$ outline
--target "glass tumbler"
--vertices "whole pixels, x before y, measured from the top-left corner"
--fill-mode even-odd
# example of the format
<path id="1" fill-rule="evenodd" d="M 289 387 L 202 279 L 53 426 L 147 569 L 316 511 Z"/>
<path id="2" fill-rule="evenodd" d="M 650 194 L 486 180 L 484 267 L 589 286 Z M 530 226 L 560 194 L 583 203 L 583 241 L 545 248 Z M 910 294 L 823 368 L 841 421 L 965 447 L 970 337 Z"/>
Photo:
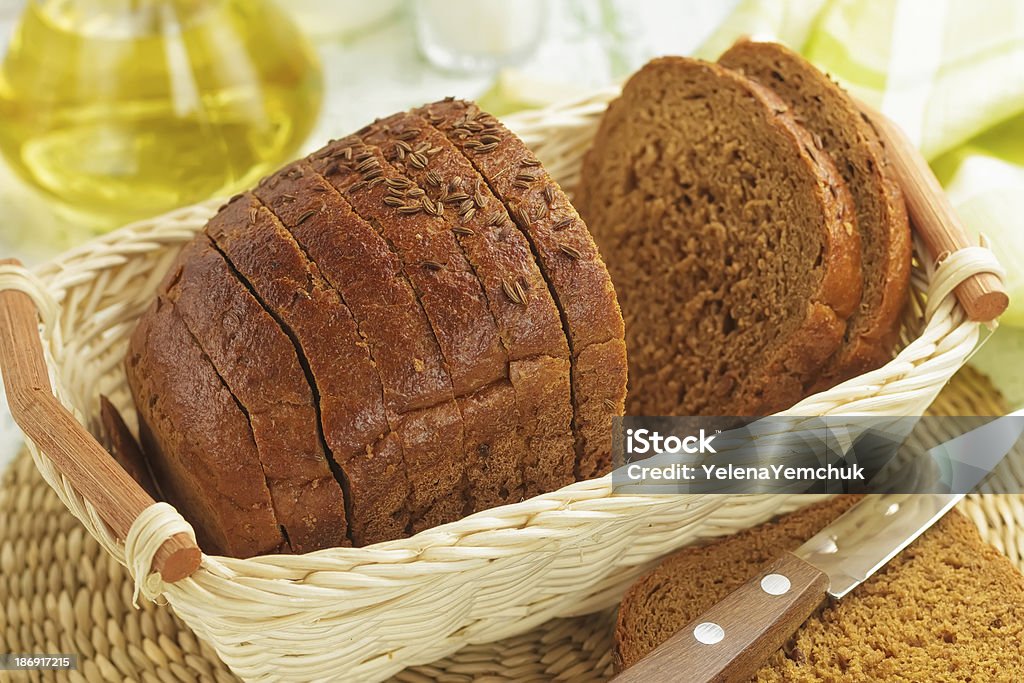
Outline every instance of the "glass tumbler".
<path id="1" fill-rule="evenodd" d="M 523 61 L 533 53 L 542 39 L 547 24 L 548 12 L 544 0 L 517 0 L 513 2 L 502 0 L 416 0 L 413 4 L 417 36 L 420 50 L 431 63 L 443 69 L 462 72 L 486 72 Z"/>

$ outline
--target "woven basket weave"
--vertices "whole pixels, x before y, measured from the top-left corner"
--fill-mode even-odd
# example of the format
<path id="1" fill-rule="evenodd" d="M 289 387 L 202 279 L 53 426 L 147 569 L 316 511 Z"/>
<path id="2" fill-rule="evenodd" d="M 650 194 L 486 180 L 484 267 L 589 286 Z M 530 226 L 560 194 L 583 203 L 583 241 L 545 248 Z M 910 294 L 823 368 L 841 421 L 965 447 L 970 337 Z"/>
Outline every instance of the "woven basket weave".
<path id="1" fill-rule="evenodd" d="M 428 663 L 472 643 L 485 643 L 521 633 L 552 618 L 584 614 L 608 608 L 653 559 L 692 541 L 728 533 L 817 499 L 811 496 L 612 496 L 610 476 L 580 483 L 513 505 L 483 512 L 412 537 L 361 549 L 332 549 L 300 556 L 270 556 L 244 560 L 207 556 L 193 577 L 169 585 L 147 572 L 159 544 L 188 525 L 166 505 L 138 519 L 126 546 L 44 455 L 30 442 L 30 452 L 44 478 L 105 550 L 129 568 L 144 596 L 162 599 L 244 679 L 309 681 L 342 671 L 359 680 L 381 679 L 411 665 Z M 105 393 L 131 421 L 134 417 L 121 364 L 131 330 L 179 248 L 201 228 L 217 204 L 208 203 L 135 224 L 94 241 L 32 271 L 0 265 L 0 289 L 19 289 L 31 295 L 41 313 L 44 350 L 56 396 L 94 433 L 99 433 L 98 396 Z M 922 257 L 920 247 L 912 279 L 914 297 L 904 319 L 901 353 L 888 365 L 803 401 L 788 412 L 793 415 L 858 414 L 914 415 L 923 413 L 949 378 L 962 366 L 978 341 L 980 325 L 969 321 L 951 293 L 957 284 L 977 272 L 998 272 L 999 266 L 987 250 L 972 248 L 952 253 L 939 266 Z M 553 176 L 570 192 L 576 183 L 581 159 L 613 91 L 573 104 L 511 118 L 506 122 L 535 150 Z"/>

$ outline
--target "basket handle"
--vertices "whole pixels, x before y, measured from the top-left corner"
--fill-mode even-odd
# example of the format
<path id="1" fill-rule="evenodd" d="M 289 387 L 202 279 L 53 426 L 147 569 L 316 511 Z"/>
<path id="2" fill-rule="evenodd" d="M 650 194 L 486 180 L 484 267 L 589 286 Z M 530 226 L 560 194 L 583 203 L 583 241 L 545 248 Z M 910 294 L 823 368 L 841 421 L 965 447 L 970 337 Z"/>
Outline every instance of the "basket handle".
<path id="1" fill-rule="evenodd" d="M 913 224 L 933 259 L 937 261 L 956 251 L 971 246 L 967 233 L 938 180 L 925 159 L 897 124 L 868 105 L 858 102 L 861 111 L 876 128 L 885 146 L 904 195 L 909 215 Z M 993 272 L 978 272 L 967 278 L 954 289 L 955 296 L 971 321 L 988 323 L 994 320 L 1005 311 L 1009 304 L 1009 298 L 1001 278 Z"/>
<path id="2" fill-rule="evenodd" d="M 0 366 L 11 413 L 18 425 L 87 501 L 91 503 L 105 523 L 122 539 L 126 539 L 133 524 L 140 514 L 156 502 L 115 461 L 110 455 L 58 400 L 52 392 L 38 329 L 38 311 L 32 299 L 22 291 L 10 289 L 0 291 Z M 186 533 L 177 533 L 164 541 L 153 557 L 152 571 L 159 572 L 163 581 L 174 582 L 191 576 L 200 566 L 201 552 L 195 541 Z M 16 259 L 3 259 L 0 265 L 21 266 Z"/>

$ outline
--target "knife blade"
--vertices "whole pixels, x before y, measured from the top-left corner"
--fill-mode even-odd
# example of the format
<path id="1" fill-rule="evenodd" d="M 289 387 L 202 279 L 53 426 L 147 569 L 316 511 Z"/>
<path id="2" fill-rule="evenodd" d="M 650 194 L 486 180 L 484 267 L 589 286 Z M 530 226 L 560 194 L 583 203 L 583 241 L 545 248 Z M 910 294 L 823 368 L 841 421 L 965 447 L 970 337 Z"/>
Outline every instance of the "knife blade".
<path id="1" fill-rule="evenodd" d="M 768 657 L 780 647 L 826 598 L 841 599 L 921 535 L 965 496 L 961 493 L 893 493 L 868 495 L 796 550 L 786 553 L 615 678 L 618 683 L 662 681 L 727 682 L 748 680 Z M 981 482 L 1009 453 L 1024 431 L 1024 409 L 999 418 L 928 450 L 928 454 L 956 484 L 955 491 L 968 491 Z"/>

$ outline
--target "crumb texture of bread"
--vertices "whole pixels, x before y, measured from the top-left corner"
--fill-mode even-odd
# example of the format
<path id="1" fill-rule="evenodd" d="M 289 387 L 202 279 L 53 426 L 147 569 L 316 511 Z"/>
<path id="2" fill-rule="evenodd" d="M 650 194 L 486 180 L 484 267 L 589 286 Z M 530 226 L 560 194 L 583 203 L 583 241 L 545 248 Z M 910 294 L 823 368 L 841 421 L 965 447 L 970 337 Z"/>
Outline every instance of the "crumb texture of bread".
<path id="1" fill-rule="evenodd" d="M 833 158 L 853 197 L 860 234 L 864 286 L 860 304 L 849 320 L 844 344 L 828 365 L 812 390 L 823 390 L 849 378 L 877 368 L 890 360 L 898 337 L 900 317 L 908 297 L 911 266 L 911 238 L 906 207 L 894 173 L 877 133 L 849 95 L 827 76 L 799 55 L 780 44 L 741 41 L 720 56 L 719 64 L 738 71 L 769 88 L 784 101 L 798 121 L 809 130 L 814 138 Z"/>
<path id="2" fill-rule="evenodd" d="M 972 522 L 954 510 L 844 599 L 827 603 L 754 675 L 758 683 L 822 683 L 834 681 L 1018 681 L 1024 664 L 1024 577 L 998 552 L 983 542 Z M 615 632 L 616 660 L 621 668 L 628 667 L 731 591 L 784 550 L 794 549 L 856 502 L 855 496 L 841 496 L 705 546 L 687 548 L 671 556 L 629 588 L 621 605 Z"/>
<path id="3" fill-rule="evenodd" d="M 831 159 L 794 120 L 778 97 L 749 79 L 717 65 L 676 57 L 655 59 L 634 75 L 607 111 L 584 161 L 578 205 L 608 264 L 626 322 L 630 386 L 626 412 L 638 415 L 763 415 L 795 404 L 844 340 L 845 322 L 861 300 L 860 244 L 851 198 Z"/>
<path id="4" fill-rule="evenodd" d="M 624 410 L 627 366 L 622 317 L 608 271 L 587 228 L 563 191 L 527 147 L 494 117 L 480 110 L 474 103 L 450 99 L 413 110 L 446 136 L 469 160 L 528 241 L 552 298 L 557 304 L 571 355 L 570 373 L 575 445 L 574 477 L 582 480 L 607 472 L 611 463 L 611 421 Z M 519 300 L 535 296 L 535 291 L 525 289 L 511 298 Z M 603 346 L 602 352 L 585 353 L 593 346 Z M 567 474 L 562 483 L 569 483 L 574 476 Z"/>

